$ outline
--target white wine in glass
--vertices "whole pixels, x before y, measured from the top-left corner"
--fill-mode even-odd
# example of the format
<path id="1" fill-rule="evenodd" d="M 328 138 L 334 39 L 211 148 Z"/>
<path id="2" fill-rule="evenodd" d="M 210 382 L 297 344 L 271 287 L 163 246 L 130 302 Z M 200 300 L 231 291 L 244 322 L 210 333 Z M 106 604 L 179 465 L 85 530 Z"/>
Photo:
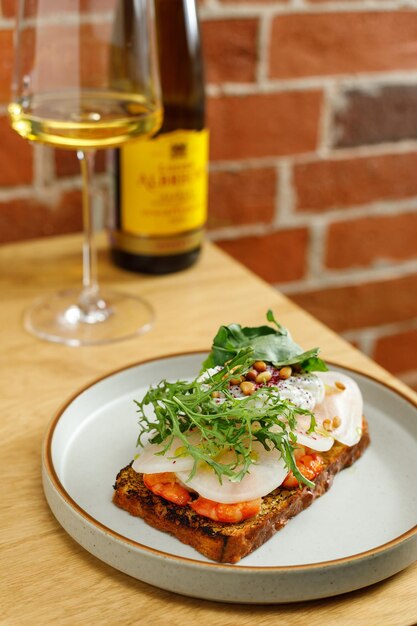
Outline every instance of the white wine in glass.
<path id="1" fill-rule="evenodd" d="M 83 257 L 83 286 L 79 289 L 68 289 L 37 300 L 25 314 L 25 328 L 43 339 L 75 346 L 101 344 L 131 337 L 149 329 L 153 319 L 153 311 L 149 304 L 139 297 L 100 289 L 97 276 L 97 256 L 93 234 L 93 193 L 91 183 L 94 171 L 95 150 L 120 146 L 124 142 L 151 136 L 161 127 L 162 111 L 155 37 L 153 0 L 20 0 L 16 31 L 15 64 L 12 101 L 8 109 L 12 127 L 26 139 L 76 151 L 80 163 L 83 186 L 83 212 L 84 234 Z M 133 20 L 134 28 L 123 28 L 125 19 Z"/>

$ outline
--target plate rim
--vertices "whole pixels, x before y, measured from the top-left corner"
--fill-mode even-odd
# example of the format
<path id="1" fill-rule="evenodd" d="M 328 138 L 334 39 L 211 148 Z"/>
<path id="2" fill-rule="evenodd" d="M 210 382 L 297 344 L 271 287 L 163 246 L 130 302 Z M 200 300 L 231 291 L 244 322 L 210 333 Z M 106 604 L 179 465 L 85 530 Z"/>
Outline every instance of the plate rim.
<path id="1" fill-rule="evenodd" d="M 200 354 L 206 354 L 210 351 L 202 349 L 161 355 L 134 362 L 111 371 L 94 379 L 77 390 L 65 401 L 55 413 L 47 428 L 43 441 L 42 450 L 42 464 L 54 488 L 59 495 L 75 512 L 100 531 L 129 546 L 155 557 L 168 559 L 191 566 L 245 573 L 258 571 L 266 573 L 303 572 L 318 570 L 325 568 L 335 568 L 347 563 L 353 563 L 388 552 L 392 548 L 403 544 L 417 534 L 417 523 L 413 527 L 391 540 L 373 548 L 348 556 L 307 564 L 270 566 L 258 566 L 239 565 L 206 561 L 173 554 L 140 543 L 108 527 L 82 508 L 66 490 L 59 478 L 54 466 L 52 458 L 52 441 L 55 430 L 60 419 L 67 408 L 83 393 L 97 384 L 113 376 L 137 367 L 161 360 L 193 356 Z M 407 402 L 413 408 L 417 411 L 417 401 L 409 397 L 402 391 L 397 389 L 392 385 L 354 367 L 343 365 L 327 358 L 326 365 L 337 367 L 356 374 L 384 387 Z"/>

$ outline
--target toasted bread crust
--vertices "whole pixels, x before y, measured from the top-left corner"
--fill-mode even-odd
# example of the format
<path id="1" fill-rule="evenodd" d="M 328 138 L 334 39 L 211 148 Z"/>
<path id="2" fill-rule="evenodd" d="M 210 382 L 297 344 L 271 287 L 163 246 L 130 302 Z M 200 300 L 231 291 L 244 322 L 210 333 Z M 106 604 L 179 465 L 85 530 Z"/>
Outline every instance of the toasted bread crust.
<path id="1" fill-rule="evenodd" d="M 364 419 L 361 440 L 354 446 L 348 447 L 336 442 L 329 452 L 321 453 L 325 463 L 325 467 L 315 480 L 315 488 L 305 487 L 289 490 L 278 488 L 263 498 L 260 514 L 254 517 L 235 524 L 216 522 L 197 514 L 188 506 L 178 506 L 152 493 L 143 483 L 142 475 L 134 471 L 129 464 L 117 474 L 113 499 L 114 503 L 135 516 L 141 517 L 150 525 L 162 531 L 170 533 L 182 542 L 193 547 L 209 559 L 224 563 L 235 563 L 262 545 L 278 531 L 285 526 L 290 519 L 299 513 L 329 489 L 335 476 L 338 472 L 351 465 L 363 454 L 370 442 L 367 422 Z"/>

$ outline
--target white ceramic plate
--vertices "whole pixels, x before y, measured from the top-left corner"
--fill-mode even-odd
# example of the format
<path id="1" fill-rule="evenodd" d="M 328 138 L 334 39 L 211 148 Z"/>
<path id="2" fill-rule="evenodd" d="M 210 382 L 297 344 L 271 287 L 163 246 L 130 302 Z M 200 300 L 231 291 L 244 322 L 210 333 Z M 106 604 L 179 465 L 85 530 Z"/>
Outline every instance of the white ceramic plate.
<path id="1" fill-rule="evenodd" d="M 300 601 L 334 595 L 360 588 L 382 580 L 403 569 L 417 559 L 417 492 L 415 486 L 417 471 L 417 407 L 394 390 L 366 376 L 341 368 L 334 367 L 353 376 L 361 387 L 371 434 L 371 445 L 359 461 L 338 475 L 330 491 L 294 519 L 262 547 L 236 565 L 224 565 L 211 562 L 194 550 L 167 534 L 159 532 L 112 504 L 112 488 L 117 472 L 131 461 L 135 453 L 138 428 L 134 399 L 138 399 L 149 385 L 158 383 L 162 379 L 192 378 L 197 374 L 204 355 L 194 353 L 159 359 L 137 364 L 109 375 L 76 394 L 55 416 L 46 434 L 43 451 L 43 481 L 45 494 L 55 516 L 67 532 L 87 550 L 108 564 L 138 579 L 167 590 L 195 597 L 230 602 L 266 603 Z"/>

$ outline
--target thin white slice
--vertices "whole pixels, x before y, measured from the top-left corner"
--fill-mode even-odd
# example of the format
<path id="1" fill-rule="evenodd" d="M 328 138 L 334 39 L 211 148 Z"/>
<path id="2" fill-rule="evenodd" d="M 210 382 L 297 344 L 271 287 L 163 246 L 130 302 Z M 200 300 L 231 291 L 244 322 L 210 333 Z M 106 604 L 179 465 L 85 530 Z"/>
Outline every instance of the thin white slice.
<path id="1" fill-rule="evenodd" d="M 308 433 L 310 426 L 311 420 L 309 416 L 299 415 L 301 416 L 297 416 L 297 426 L 295 430 L 295 433 L 297 437 L 297 443 L 303 446 L 307 446 L 313 450 L 324 452 L 330 450 L 334 443 L 334 439 L 332 436 L 325 434 L 321 434 L 317 432 Z M 315 415 L 316 410 L 312 411 Z"/>
<path id="2" fill-rule="evenodd" d="M 221 485 L 215 472 L 208 465 L 200 466 L 192 479 L 188 480 L 189 472 L 183 471 L 176 473 L 182 483 L 205 498 L 222 503 L 235 503 L 252 500 L 263 496 L 271 492 L 281 484 L 287 475 L 288 471 L 278 451 L 266 451 L 260 442 L 254 442 L 252 448 L 257 461 L 251 465 L 249 471 L 240 482 L 234 482 L 227 478 L 223 478 Z M 235 457 L 232 452 L 227 452 L 218 461 L 226 464 L 234 461 Z"/>
<path id="3" fill-rule="evenodd" d="M 318 373 L 325 386 L 326 392 L 324 401 L 315 407 L 314 414 L 319 427 L 323 428 L 323 421 L 328 418 L 331 422 L 337 416 L 340 420 L 340 426 L 332 430 L 331 434 L 333 438 L 341 443 L 350 447 L 358 443 L 361 437 L 362 431 L 363 405 L 363 400 L 361 392 L 356 382 L 350 377 L 344 374 L 332 371 Z"/>
<path id="4" fill-rule="evenodd" d="M 194 461 L 192 457 L 188 455 L 184 455 L 185 449 L 184 442 L 175 436 L 171 446 L 164 455 L 158 454 L 165 448 L 164 444 L 148 444 L 138 450 L 139 452 L 132 465 L 132 467 L 136 472 L 149 474 L 156 473 L 182 471 L 190 471 L 194 465 Z M 188 438 L 194 445 L 198 443 L 199 437 L 195 432 Z"/>

